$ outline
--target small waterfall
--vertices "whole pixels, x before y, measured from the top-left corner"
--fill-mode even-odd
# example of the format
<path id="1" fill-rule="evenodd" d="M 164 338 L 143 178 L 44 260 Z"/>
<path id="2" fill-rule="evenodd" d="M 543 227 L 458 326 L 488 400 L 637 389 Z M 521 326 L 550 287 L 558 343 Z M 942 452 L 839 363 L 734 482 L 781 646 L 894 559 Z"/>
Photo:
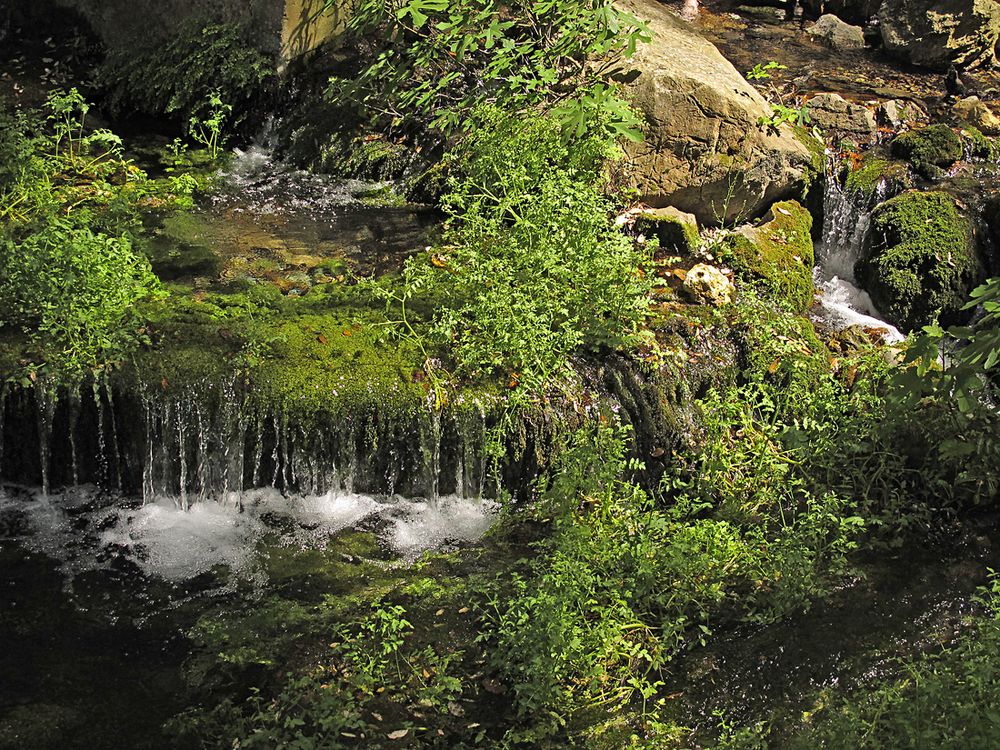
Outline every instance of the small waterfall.
<path id="1" fill-rule="evenodd" d="M 47 498 L 50 493 L 50 466 L 54 416 L 57 399 L 57 394 L 49 384 L 41 381 L 35 387 L 36 410 L 39 446 L 39 456 L 42 496 Z"/>
<path id="2" fill-rule="evenodd" d="M 870 226 L 871 212 L 867 207 L 858 205 L 832 175 L 826 181 L 824 197 L 824 217 L 822 237 L 816 248 L 817 265 L 813 272 L 817 291 L 817 317 L 824 323 L 838 330 L 856 325 L 885 330 L 884 338 L 888 344 L 905 338 L 898 329 L 882 320 L 869 295 L 858 287 L 853 269 L 861 256 Z M 879 191 L 884 191 L 884 185 L 879 185 Z"/>

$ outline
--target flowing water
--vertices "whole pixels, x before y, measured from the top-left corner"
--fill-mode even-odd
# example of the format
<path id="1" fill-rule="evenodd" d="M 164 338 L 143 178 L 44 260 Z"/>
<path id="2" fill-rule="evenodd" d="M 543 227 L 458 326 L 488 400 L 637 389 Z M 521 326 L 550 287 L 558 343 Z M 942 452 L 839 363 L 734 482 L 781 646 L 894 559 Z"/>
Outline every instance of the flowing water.
<path id="1" fill-rule="evenodd" d="M 850 326 L 859 326 L 880 331 L 885 343 L 895 343 L 905 338 L 898 329 L 881 319 L 869 295 L 858 287 L 854 274 L 854 268 L 862 253 L 870 225 L 870 211 L 857 205 L 832 177 L 828 177 L 825 188 L 822 236 L 816 247 L 816 266 L 814 270 L 814 280 L 817 292 L 816 318 L 834 330 L 841 330 Z"/>

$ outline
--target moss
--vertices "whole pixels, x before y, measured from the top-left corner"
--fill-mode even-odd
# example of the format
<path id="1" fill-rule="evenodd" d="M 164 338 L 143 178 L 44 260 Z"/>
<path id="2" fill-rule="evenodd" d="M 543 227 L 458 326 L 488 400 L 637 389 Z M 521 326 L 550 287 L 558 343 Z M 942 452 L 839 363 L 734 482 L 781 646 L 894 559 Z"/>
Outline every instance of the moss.
<path id="1" fill-rule="evenodd" d="M 939 313 L 945 318 L 954 318 L 982 270 L 976 253 L 971 221 L 960 213 L 952 196 L 940 191 L 927 192 L 907 192 L 880 205 L 872 217 L 871 247 L 855 268 L 858 278 L 871 295 L 876 306 L 892 322 L 908 330 L 924 325 Z"/>
<path id="2" fill-rule="evenodd" d="M 869 206 L 873 206 L 879 201 L 888 197 L 892 197 L 913 186 L 909 170 L 904 163 L 881 158 L 869 153 L 863 159 L 859 167 L 848 172 L 845 181 L 845 187 L 848 192 L 860 198 Z"/>
<path id="3" fill-rule="evenodd" d="M 813 136 L 806 128 L 796 125 L 793 129 L 794 137 L 810 152 L 810 158 L 809 167 L 804 179 L 805 181 L 803 199 L 814 183 L 826 174 L 826 148 L 824 143 Z"/>
<path id="4" fill-rule="evenodd" d="M 783 201 L 773 206 L 766 222 L 756 227 L 748 227 L 724 236 L 717 251 L 718 258 L 731 267 L 738 279 L 751 285 L 765 295 L 795 311 L 805 311 L 811 306 L 813 298 L 812 270 L 814 263 L 814 253 L 811 235 L 812 218 L 809 212 L 796 201 Z"/>
<path id="5" fill-rule="evenodd" d="M 994 161 L 1000 160 L 1000 142 L 983 134 L 979 129 L 969 126 L 960 131 L 965 144 L 965 150 L 971 160 Z"/>
<path id="6" fill-rule="evenodd" d="M 667 207 L 660 209 L 652 209 L 644 211 L 637 220 L 635 227 L 638 232 L 657 237 L 661 248 L 668 248 L 683 255 L 690 255 L 700 246 L 700 236 L 697 220 L 693 215 L 682 212 L 672 207 Z"/>
<path id="7" fill-rule="evenodd" d="M 892 154 L 911 162 L 918 173 L 929 179 L 933 179 L 941 175 L 941 169 L 949 166 L 963 157 L 962 142 L 958 135 L 947 125 L 935 125 L 907 132 L 896 137 L 891 143 Z"/>

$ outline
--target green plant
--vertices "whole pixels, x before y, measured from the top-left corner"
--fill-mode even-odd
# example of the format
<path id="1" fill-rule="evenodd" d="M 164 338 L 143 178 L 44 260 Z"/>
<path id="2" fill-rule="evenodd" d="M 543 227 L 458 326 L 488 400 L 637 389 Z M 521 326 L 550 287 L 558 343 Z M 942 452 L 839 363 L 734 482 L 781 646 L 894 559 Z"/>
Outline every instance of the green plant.
<path id="1" fill-rule="evenodd" d="M 637 119 L 617 94 L 614 78 L 620 71 L 620 62 L 648 37 L 644 24 L 606 0 L 547 0 L 543 2 L 500 3 L 495 0 L 467 0 L 455 4 L 437 0 L 365 0 L 354 7 L 350 30 L 374 44 L 359 75 L 332 79 L 327 97 L 335 101 L 355 101 L 368 116 L 375 112 L 383 127 L 411 133 L 429 129 L 439 135 L 470 126 L 469 114 L 482 104 L 494 104 L 509 112 L 526 112 L 541 106 L 550 110 L 562 125 L 567 136 L 581 136 L 596 123 L 620 136 L 638 139 Z"/>
<path id="2" fill-rule="evenodd" d="M 502 374 L 512 386 L 534 393 L 561 381 L 567 372 L 569 357 L 579 350 L 620 346 L 633 339 L 646 309 L 647 283 L 638 271 L 641 256 L 611 222 L 611 206 L 600 192 L 603 160 L 613 153 L 613 146 L 593 133 L 569 145 L 561 140 L 559 124 L 547 116 L 512 116 L 491 108 L 476 111 L 476 126 L 448 157 L 453 176 L 443 202 L 450 218 L 442 245 L 407 262 L 401 288 L 375 289 L 399 315 L 401 332 L 449 347 L 459 372 L 469 375 Z M 416 297 L 434 301 L 433 311 L 420 333 L 410 313 Z"/>
<path id="3" fill-rule="evenodd" d="M 232 106 L 223 102 L 218 91 L 211 92 L 201 110 L 202 115 L 194 114 L 188 120 L 188 132 L 193 140 L 207 149 L 211 160 L 217 160 L 222 142 L 222 133 L 227 120 L 232 111 Z"/>

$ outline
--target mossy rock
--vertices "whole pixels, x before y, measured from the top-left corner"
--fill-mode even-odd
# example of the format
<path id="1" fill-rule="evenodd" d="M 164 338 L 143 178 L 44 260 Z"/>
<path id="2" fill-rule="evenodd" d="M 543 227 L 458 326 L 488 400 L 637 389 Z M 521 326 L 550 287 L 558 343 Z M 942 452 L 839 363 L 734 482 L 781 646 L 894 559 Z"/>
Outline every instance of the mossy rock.
<path id="1" fill-rule="evenodd" d="M 1000 141 L 985 135 L 978 129 L 972 126 L 964 128 L 961 132 L 967 154 L 970 159 L 974 160 L 995 162 L 1000 159 Z"/>
<path id="2" fill-rule="evenodd" d="M 754 227 L 744 227 L 723 237 L 716 256 L 731 268 L 738 279 L 753 286 L 763 295 L 795 311 L 803 312 L 811 306 L 814 293 L 812 271 L 815 260 L 811 233 L 812 215 L 797 201 L 783 201 L 774 205 L 762 224 Z"/>
<path id="3" fill-rule="evenodd" d="M 866 206 L 872 207 L 879 201 L 897 195 L 903 191 L 913 187 L 913 179 L 907 166 L 904 162 L 881 158 L 870 153 L 865 155 L 860 166 L 848 172 L 845 181 L 845 188 L 847 192 L 862 199 Z"/>
<path id="4" fill-rule="evenodd" d="M 952 196 L 940 191 L 922 192 L 910 191 L 902 194 L 880 205 L 873 214 L 869 250 L 856 266 L 856 275 L 880 311 L 893 323 L 909 331 L 924 325 L 939 313 L 945 319 L 953 319 L 982 273 L 981 265 L 976 251 L 971 221 L 960 213 Z"/>
<path id="5" fill-rule="evenodd" d="M 961 138 L 948 126 L 939 124 L 901 134 L 891 141 L 891 150 L 894 155 L 910 161 L 919 174 L 929 179 L 934 179 L 941 176 L 942 169 L 950 166 L 963 157 L 964 152 Z"/>
<path id="6" fill-rule="evenodd" d="M 700 236 L 697 218 L 693 215 L 668 206 L 664 208 L 644 210 L 636 221 L 635 229 L 640 233 L 655 236 L 659 241 L 660 247 L 672 250 L 684 255 L 691 255 L 700 245 Z"/>

